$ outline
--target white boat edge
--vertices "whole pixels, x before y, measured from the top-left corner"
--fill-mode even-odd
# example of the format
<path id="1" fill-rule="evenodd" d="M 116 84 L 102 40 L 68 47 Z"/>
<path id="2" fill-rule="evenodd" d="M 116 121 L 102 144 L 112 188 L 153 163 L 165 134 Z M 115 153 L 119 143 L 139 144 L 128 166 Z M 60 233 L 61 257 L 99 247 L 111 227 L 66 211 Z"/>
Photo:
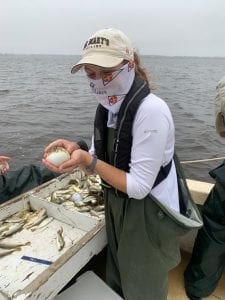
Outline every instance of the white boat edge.
<path id="1" fill-rule="evenodd" d="M 187 184 L 190 191 L 193 199 L 197 205 L 201 210 L 201 207 L 204 203 L 207 197 L 214 185 L 214 184 L 196 180 L 186 179 Z M 185 252 L 192 253 L 193 248 L 196 235 L 197 235 L 197 230 L 193 230 L 188 233 L 188 234 L 181 238 L 181 249 L 185 251 Z"/>
<path id="2" fill-rule="evenodd" d="M 209 193 L 214 185 L 214 184 L 201 181 L 195 180 L 187 179 L 187 184 L 193 198 L 193 199 L 197 205 L 203 205 Z"/>

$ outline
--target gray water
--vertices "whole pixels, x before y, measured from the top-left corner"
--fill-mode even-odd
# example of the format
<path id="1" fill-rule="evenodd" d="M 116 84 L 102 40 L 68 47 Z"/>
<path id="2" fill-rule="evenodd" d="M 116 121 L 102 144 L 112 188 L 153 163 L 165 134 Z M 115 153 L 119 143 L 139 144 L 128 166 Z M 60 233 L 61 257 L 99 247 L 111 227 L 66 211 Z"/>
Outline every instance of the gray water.
<path id="1" fill-rule="evenodd" d="M 0 105 L 1 117 L 0 146 L 0 155 L 12 156 L 10 164 L 12 170 L 27 164 L 40 164 L 43 151 L 46 145 L 57 138 L 64 138 L 74 140 L 82 137 L 90 144 L 94 114 L 96 106 L 96 101 L 91 94 L 85 77 L 82 72 L 75 75 L 70 75 L 70 70 L 74 63 L 78 60 L 78 56 L 52 55 L 1 55 L 0 56 Z M 169 106 L 173 114 L 176 130 L 176 149 L 181 161 L 204 159 L 225 156 L 224 146 L 225 141 L 216 134 L 214 124 L 214 107 L 215 87 L 220 78 L 225 75 L 225 58 L 174 57 L 144 56 L 141 60 L 151 75 L 154 88 L 154 93 L 163 98 Z M 209 170 L 219 165 L 223 161 L 215 161 L 208 163 L 202 163 L 183 165 L 186 177 L 211 182 L 211 178 L 208 174 Z"/>

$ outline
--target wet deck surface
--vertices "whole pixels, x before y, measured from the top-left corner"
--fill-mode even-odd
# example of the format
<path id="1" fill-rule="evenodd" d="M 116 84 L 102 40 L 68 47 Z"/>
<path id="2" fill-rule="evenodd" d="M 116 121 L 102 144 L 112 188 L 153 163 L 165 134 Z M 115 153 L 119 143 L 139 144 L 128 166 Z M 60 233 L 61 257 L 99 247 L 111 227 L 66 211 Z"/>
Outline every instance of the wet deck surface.
<path id="1" fill-rule="evenodd" d="M 182 252 L 182 260 L 180 264 L 170 273 L 169 282 L 169 287 L 168 300 L 187 300 L 188 298 L 185 293 L 184 286 L 183 277 L 183 273 L 188 263 L 191 255 L 184 252 Z M 225 273 L 224 273 L 215 291 L 208 297 L 203 298 L 203 299 L 212 300 L 225 300 Z"/>

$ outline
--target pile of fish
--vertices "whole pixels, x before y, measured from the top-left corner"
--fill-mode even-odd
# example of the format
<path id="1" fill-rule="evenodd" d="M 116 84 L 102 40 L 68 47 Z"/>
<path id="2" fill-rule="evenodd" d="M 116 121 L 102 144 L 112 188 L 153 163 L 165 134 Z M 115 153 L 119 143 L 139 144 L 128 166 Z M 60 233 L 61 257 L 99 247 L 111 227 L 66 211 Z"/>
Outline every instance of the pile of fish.
<path id="1" fill-rule="evenodd" d="M 82 213 L 87 213 L 93 216 L 100 217 L 104 215 L 104 203 L 102 195 L 102 185 L 100 177 L 97 175 L 87 175 L 81 170 L 76 170 L 76 178 L 69 181 L 69 183 L 64 187 L 51 193 L 51 194 L 46 200 L 53 203 L 62 205 L 70 209 L 75 210 Z"/>
<path id="2" fill-rule="evenodd" d="M 31 245 L 31 242 L 17 243 L 11 243 L 3 240 L 6 238 L 11 237 L 16 233 L 24 229 L 31 230 L 32 232 L 40 228 L 44 227 L 52 221 L 53 221 L 53 217 L 49 217 L 45 208 L 42 208 L 38 210 L 35 210 L 31 207 L 29 202 L 27 202 L 27 207 L 21 210 L 9 217 L 5 219 L 0 222 L 0 257 L 5 256 L 15 251 L 20 251 L 22 246 Z M 57 245 L 60 244 L 58 247 L 58 251 L 62 249 L 64 245 L 62 234 L 62 228 L 57 233 L 56 239 Z"/>
<path id="3" fill-rule="evenodd" d="M 82 170 L 78 169 L 75 172 L 75 179 L 71 179 L 66 186 L 51 193 L 46 200 L 50 202 L 64 206 L 68 208 L 82 213 L 86 213 L 99 218 L 104 216 L 104 203 L 102 195 L 102 183 L 100 177 L 97 175 L 86 175 Z M 30 206 L 30 202 L 27 202 L 27 207 L 21 210 L 9 217 L 1 221 L 0 222 L 0 257 L 5 256 L 15 251 L 20 251 L 22 246 L 27 246 L 32 244 L 29 242 L 19 243 L 14 243 L 8 242 L 8 237 L 12 237 L 16 233 L 25 229 L 33 232 L 36 230 L 44 227 L 54 220 L 54 218 L 47 215 L 47 209 L 43 208 L 36 210 Z M 56 233 L 56 245 L 59 252 L 64 248 L 65 242 L 63 236 L 63 229 L 61 226 Z"/>

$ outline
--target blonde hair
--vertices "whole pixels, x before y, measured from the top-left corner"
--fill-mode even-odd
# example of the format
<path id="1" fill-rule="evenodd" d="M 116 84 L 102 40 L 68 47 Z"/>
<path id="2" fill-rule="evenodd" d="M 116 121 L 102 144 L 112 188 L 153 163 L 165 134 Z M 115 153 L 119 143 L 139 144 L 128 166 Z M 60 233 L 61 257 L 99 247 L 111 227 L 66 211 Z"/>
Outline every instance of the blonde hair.
<path id="1" fill-rule="evenodd" d="M 149 77 L 150 77 L 146 69 L 142 66 L 140 61 L 140 57 L 136 51 L 134 53 L 135 72 L 135 74 L 146 82 L 150 89 L 150 81 Z"/>

